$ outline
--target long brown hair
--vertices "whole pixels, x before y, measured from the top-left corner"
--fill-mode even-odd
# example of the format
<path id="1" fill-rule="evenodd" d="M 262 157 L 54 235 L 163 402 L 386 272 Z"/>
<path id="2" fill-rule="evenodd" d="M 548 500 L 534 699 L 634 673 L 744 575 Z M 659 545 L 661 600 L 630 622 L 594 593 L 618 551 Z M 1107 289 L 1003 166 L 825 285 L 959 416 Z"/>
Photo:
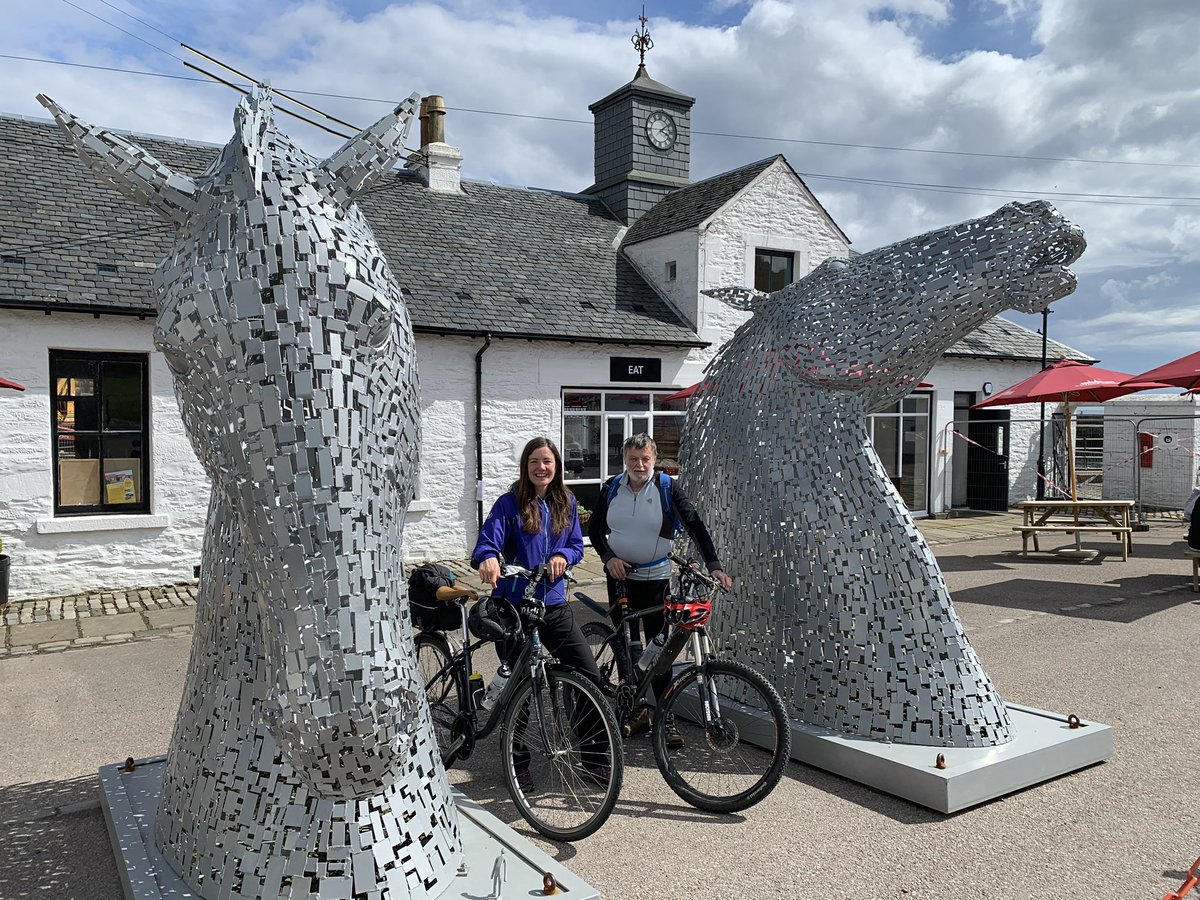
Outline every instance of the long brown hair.
<path id="1" fill-rule="evenodd" d="M 571 525 L 574 505 L 571 501 L 572 494 L 563 481 L 563 471 L 561 454 L 553 441 L 545 437 L 535 437 L 526 444 L 521 454 L 519 476 L 512 489 L 515 494 L 523 530 L 533 535 L 541 530 L 541 505 L 535 489 L 529 477 L 528 468 L 529 459 L 534 451 L 543 448 L 551 450 L 555 463 L 555 475 L 547 489 L 544 499 L 550 511 L 552 533 L 560 534 Z"/>

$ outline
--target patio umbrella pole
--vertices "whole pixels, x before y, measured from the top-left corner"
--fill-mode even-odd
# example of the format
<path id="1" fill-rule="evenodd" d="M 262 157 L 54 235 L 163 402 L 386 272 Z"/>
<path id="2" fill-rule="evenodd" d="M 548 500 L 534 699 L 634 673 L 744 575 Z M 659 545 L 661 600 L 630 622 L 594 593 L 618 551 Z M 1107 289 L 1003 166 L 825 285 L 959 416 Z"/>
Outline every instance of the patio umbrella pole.
<path id="1" fill-rule="evenodd" d="M 1071 415 L 1071 408 L 1069 399 L 1064 394 L 1064 420 L 1066 429 L 1068 456 L 1068 475 L 1071 492 L 1071 499 L 1073 503 L 1078 500 L 1077 485 L 1077 476 L 1075 467 L 1074 442 Z M 1075 535 L 1076 551 L 1082 551 L 1080 531 L 1076 530 Z M 1074 508 L 1074 525 L 1078 528 L 1080 523 L 1078 506 Z"/>

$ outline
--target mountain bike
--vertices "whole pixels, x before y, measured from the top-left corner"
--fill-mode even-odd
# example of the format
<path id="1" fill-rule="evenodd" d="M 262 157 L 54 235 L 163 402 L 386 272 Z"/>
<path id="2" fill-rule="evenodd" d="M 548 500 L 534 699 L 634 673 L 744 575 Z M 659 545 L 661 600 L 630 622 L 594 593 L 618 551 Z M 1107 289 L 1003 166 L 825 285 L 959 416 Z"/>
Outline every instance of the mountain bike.
<path id="1" fill-rule="evenodd" d="M 652 643 L 662 648 L 648 666 L 640 666 L 631 637 L 631 624 L 657 610 L 629 611 L 626 603 L 619 602 L 609 611 L 617 630 L 601 622 L 588 622 L 581 627 L 595 654 L 606 692 L 612 699 L 625 736 L 642 711 L 654 708 L 650 735 L 656 763 L 666 782 L 679 797 L 697 808 L 718 813 L 744 810 L 765 798 L 780 780 L 790 754 L 790 724 L 777 691 L 763 676 L 741 663 L 716 657 L 706 627 L 711 610 L 711 596 L 720 585 L 694 562 L 671 553 L 678 575 L 679 590 L 668 596 L 664 628 Z M 686 649 L 691 660 L 682 665 L 657 703 L 648 700 L 655 674 L 672 670 Z M 599 605 L 579 591 L 574 595 L 597 609 Z M 679 737 L 669 741 L 670 725 Z"/>
<path id="2" fill-rule="evenodd" d="M 452 648 L 444 634 L 420 631 L 415 638 L 417 660 L 425 685 L 438 745 L 446 768 L 470 757 L 478 740 L 488 736 L 499 723 L 503 774 L 506 786 L 521 816 L 540 834 L 558 841 L 577 841 L 593 833 L 607 820 L 616 803 L 623 780 L 623 745 L 615 716 L 600 688 L 586 675 L 558 664 L 544 649 L 538 632 L 546 608 L 534 595 L 549 571 L 545 566 L 532 570 L 509 564 L 502 569 L 502 578 L 524 577 L 529 580 L 521 605 L 515 609 L 503 599 L 480 596 L 470 588 L 438 587 L 436 594 L 438 601 L 459 603 L 462 619 L 462 647 Z M 488 642 L 514 636 L 521 638 L 506 660 L 513 671 L 489 710 L 481 707 L 484 695 L 482 677 L 472 671 L 472 653 Z M 472 629 L 468 629 L 468 601 L 479 600 L 472 612 Z"/>

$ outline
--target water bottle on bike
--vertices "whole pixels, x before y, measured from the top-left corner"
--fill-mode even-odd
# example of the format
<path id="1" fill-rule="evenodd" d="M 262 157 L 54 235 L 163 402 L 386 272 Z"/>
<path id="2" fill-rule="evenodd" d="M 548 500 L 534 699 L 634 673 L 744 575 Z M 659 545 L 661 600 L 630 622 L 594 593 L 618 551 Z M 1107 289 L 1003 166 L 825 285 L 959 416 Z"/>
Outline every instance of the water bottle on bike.
<path id="1" fill-rule="evenodd" d="M 642 673 L 646 673 L 652 669 L 666 643 L 668 635 L 668 629 L 664 627 L 654 638 L 641 654 L 640 661 L 636 664 Z"/>

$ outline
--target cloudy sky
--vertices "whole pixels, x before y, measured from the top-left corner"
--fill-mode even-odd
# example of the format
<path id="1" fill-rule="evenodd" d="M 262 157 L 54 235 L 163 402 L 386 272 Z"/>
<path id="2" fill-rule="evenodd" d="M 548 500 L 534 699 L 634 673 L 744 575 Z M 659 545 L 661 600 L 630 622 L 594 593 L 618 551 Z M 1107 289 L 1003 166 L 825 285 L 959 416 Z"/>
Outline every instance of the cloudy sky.
<path id="1" fill-rule="evenodd" d="M 1047 198 L 1086 231 L 1090 248 L 1076 265 L 1080 289 L 1054 307 L 1049 335 L 1101 358 L 1103 365 L 1134 373 L 1200 348 L 1200 63 L 1200 14 L 1194 0 L 660 0 L 646 4 L 654 46 L 646 60 L 652 77 L 694 97 L 692 178 L 699 179 L 777 153 L 784 153 L 861 251 L 988 212 L 1010 200 Z M 122 129 L 224 143 L 236 95 L 184 67 L 184 60 L 215 68 L 178 46 L 183 41 L 279 88 L 354 124 L 367 124 L 413 91 L 447 98 L 447 140 L 463 149 L 466 178 L 578 191 L 592 183 L 592 122 L 586 106 L 632 78 L 638 60 L 630 40 L 641 3 L 602 0 L 472 0 L 402 3 L 379 0 L 4 0 L 5 26 L 0 37 L 0 111 L 45 118 L 33 95 L 42 90 L 88 121 Z M 340 140 L 291 119 L 284 126 L 313 153 L 332 149 Z"/>

